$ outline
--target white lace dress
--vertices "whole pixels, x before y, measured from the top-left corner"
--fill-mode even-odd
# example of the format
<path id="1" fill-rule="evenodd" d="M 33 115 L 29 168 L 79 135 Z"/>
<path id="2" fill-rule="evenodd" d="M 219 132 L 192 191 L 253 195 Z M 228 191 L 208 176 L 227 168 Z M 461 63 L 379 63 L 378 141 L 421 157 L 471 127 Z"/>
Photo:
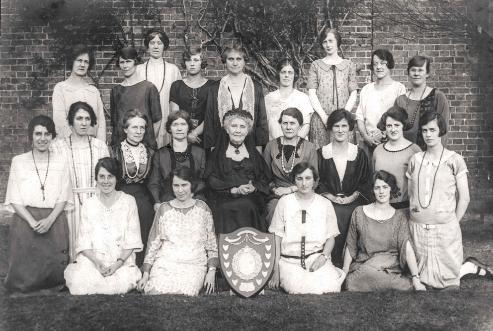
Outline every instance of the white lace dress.
<path id="1" fill-rule="evenodd" d="M 217 245 L 211 212 L 208 206 L 201 200 L 195 200 L 195 204 L 187 208 L 179 208 L 173 205 L 173 200 L 162 204 L 157 214 L 149 237 L 148 246 L 144 263 L 152 266 L 150 272 L 149 279 L 144 289 L 145 294 L 182 294 L 192 296 L 198 295 L 203 286 L 204 279 L 207 271 L 207 260 L 213 258 L 217 258 Z"/>

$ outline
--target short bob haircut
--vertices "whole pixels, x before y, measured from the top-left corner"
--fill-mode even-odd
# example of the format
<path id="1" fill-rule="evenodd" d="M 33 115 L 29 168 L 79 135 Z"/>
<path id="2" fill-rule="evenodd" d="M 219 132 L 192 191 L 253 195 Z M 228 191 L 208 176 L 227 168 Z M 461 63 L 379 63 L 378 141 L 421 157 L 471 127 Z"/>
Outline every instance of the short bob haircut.
<path id="1" fill-rule="evenodd" d="M 116 178 L 118 184 L 120 182 L 121 178 L 121 171 L 120 164 L 117 159 L 109 157 L 104 157 L 100 159 L 99 159 L 95 167 L 95 175 L 96 181 L 98 175 L 101 168 L 105 169 Z"/>
<path id="2" fill-rule="evenodd" d="M 278 62 L 276 66 L 276 70 L 278 74 L 278 78 L 279 80 L 279 75 L 282 69 L 287 66 L 291 66 L 293 68 L 294 72 L 294 82 L 296 82 L 299 78 L 299 69 L 297 65 L 292 59 L 288 58 L 283 58 Z"/>
<path id="3" fill-rule="evenodd" d="M 149 123 L 147 115 L 138 109 L 134 108 L 136 109 L 131 109 L 126 111 L 122 119 L 124 129 L 128 128 L 128 121 L 131 119 L 136 117 L 144 119 L 146 123 L 146 130 L 147 128 Z"/>
<path id="4" fill-rule="evenodd" d="M 189 182 L 191 183 L 191 189 L 192 193 L 196 190 L 198 185 L 198 181 L 193 171 L 188 167 L 184 167 L 180 168 L 175 168 L 170 175 L 170 184 L 172 189 L 173 181 L 174 177 L 176 177 Z"/>
<path id="5" fill-rule="evenodd" d="M 182 58 L 181 65 L 183 69 L 186 69 L 186 61 L 190 61 L 191 57 L 194 55 L 200 55 L 201 61 L 201 69 L 205 69 L 208 65 L 207 60 L 204 55 L 205 55 L 205 51 L 200 47 L 199 46 L 195 47 L 187 48 L 182 54 Z"/>
<path id="6" fill-rule="evenodd" d="M 77 57 L 83 54 L 88 54 L 89 58 L 89 64 L 88 71 L 92 69 L 95 63 L 95 59 L 94 50 L 86 45 L 78 44 L 73 47 L 68 53 L 66 59 L 66 65 L 72 69 L 75 61 Z"/>
<path id="7" fill-rule="evenodd" d="M 242 56 L 245 62 L 248 62 L 249 59 L 247 50 L 246 49 L 246 48 L 239 44 L 235 44 L 231 47 L 226 47 L 222 53 L 221 55 L 221 59 L 222 63 L 226 63 L 226 60 L 230 53 L 234 51 L 240 53 Z"/>
<path id="8" fill-rule="evenodd" d="M 290 107 L 292 108 L 287 108 L 282 111 L 279 117 L 278 122 L 280 125 L 282 122 L 282 117 L 285 116 L 290 116 L 294 118 L 298 121 L 299 125 L 302 126 L 303 124 L 303 116 L 301 112 L 298 108 Z"/>
<path id="9" fill-rule="evenodd" d="M 337 29 L 327 27 L 325 28 L 324 28 L 320 35 L 319 39 L 319 43 L 321 47 L 323 43 L 324 42 L 328 35 L 328 34 L 332 33 L 334 36 L 337 42 L 337 46 L 338 48 L 341 46 L 342 42 L 342 38 L 340 34 L 337 30 Z"/>
<path id="10" fill-rule="evenodd" d="M 140 55 L 139 57 L 137 50 L 133 47 L 129 46 L 121 49 L 118 53 L 116 64 L 117 67 L 120 68 L 119 64 L 120 58 L 127 60 L 134 60 L 136 65 L 140 63 Z"/>
<path id="11" fill-rule="evenodd" d="M 54 122 L 53 121 L 50 117 L 43 115 L 38 115 L 31 119 L 31 120 L 28 125 L 28 138 L 31 143 L 33 141 L 33 137 L 34 129 L 37 126 L 41 126 L 45 127 L 47 131 L 51 134 L 53 140 L 57 136 Z"/>
<path id="12" fill-rule="evenodd" d="M 169 46 L 169 39 L 167 35 L 164 31 L 155 28 L 147 31 L 144 38 L 144 44 L 147 49 L 149 48 L 149 44 L 151 40 L 158 36 L 164 46 L 164 50 L 167 50 Z"/>
<path id="13" fill-rule="evenodd" d="M 409 74 L 410 69 L 413 67 L 422 67 L 425 63 L 426 65 L 426 73 L 429 74 L 430 72 L 431 61 L 430 58 L 424 56 L 418 55 L 414 55 L 409 61 L 407 67 L 407 73 Z"/>
<path id="14" fill-rule="evenodd" d="M 293 168 L 291 175 L 291 179 L 294 184 L 296 176 L 302 173 L 306 170 L 309 169 L 311 170 L 313 174 L 313 178 L 316 184 L 317 182 L 318 184 L 319 177 L 318 170 L 311 164 L 308 162 L 304 161 L 299 163 Z"/>
<path id="15" fill-rule="evenodd" d="M 225 113 L 223 117 L 223 127 L 225 128 L 229 127 L 233 119 L 238 118 L 244 120 L 247 125 L 248 129 L 249 134 L 250 133 L 253 127 L 253 118 L 251 114 L 247 111 L 243 110 L 238 110 L 234 109 L 236 110 L 231 110 Z"/>
<path id="16" fill-rule="evenodd" d="M 399 196 L 400 194 L 400 190 L 398 186 L 397 187 L 397 182 L 395 176 L 392 174 L 384 170 L 379 170 L 374 173 L 372 177 L 372 187 L 374 187 L 376 180 L 380 179 L 390 186 L 391 190 L 390 194 L 391 198 L 395 198 Z M 373 194 L 373 198 L 375 199 L 374 193 L 372 189 L 371 193 Z"/>
<path id="17" fill-rule="evenodd" d="M 329 116 L 327 122 L 327 129 L 331 131 L 334 125 L 345 118 L 348 123 L 350 132 L 354 129 L 355 123 L 356 122 L 352 114 L 348 111 L 344 109 L 337 109 L 332 112 Z"/>
<path id="18" fill-rule="evenodd" d="M 370 61 L 370 68 L 373 72 L 374 69 L 373 64 L 373 60 L 374 56 L 377 56 L 380 60 L 385 61 L 388 63 L 386 65 L 388 69 L 393 69 L 395 65 L 394 59 L 392 54 L 389 50 L 385 49 L 378 49 L 374 51 L 373 50 Z"/>
<path id="19" fill-rule="evenodd" d="M 378 124 L 377 123 L 377 128 L 382 131 L 386 131 L 386 121 L 388 117 L 400 122 L 403 126 L 403 131 L 408 131 L 411 127 L 411 126 L 408 120 L 408 115 L 404 108 L 394 105 L 382 115 Z"/>
<path id="20" fill-rule="evenodd" d="M 165 127 L 167 132 L 171 134 L 171 127 L 174 121 L 175 121 L 180 118 L 185 120 L 188 126 L 188 132 L 192 131 L 193 126 L 189 113 L 183 110 L 179 110 L 177 111 L 171 112 L 168 117 Z"/>
<path id="21" fill-rule="evenodd" d="M 444 119 L 442 115 L 436 112 L 424 112 L 419 119 L 419 133 L 417 134 L 422 134 L 422 126 L 423 126 L 436 119 L 439 130 L 439 137 L 440 137 L 444 136 L 447 132 L 447 123 L 445 119 Z"/>
<path id="22" fill-rule="evenodd" d="M 90 116 L 91 121 L 90 125 L 94 127 L 97 123 L 97 119 L 95 113 L 93 109 L 88 103 L 80 101 L 74 103 L 69 107 L 69 111 L 67 117 L 68 122 L 69 126 L 73 126 L 74 120 L 76 114 L 79 110 L 83 110 L 88 112 Z"/>

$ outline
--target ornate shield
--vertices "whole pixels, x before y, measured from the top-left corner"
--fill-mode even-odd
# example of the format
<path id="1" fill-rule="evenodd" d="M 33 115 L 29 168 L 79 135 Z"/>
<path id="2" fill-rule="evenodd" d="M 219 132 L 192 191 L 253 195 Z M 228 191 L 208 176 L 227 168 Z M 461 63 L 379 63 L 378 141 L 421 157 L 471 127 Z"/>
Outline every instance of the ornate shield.
<path id="1" fill-rule="evenodd" d="M 275 255 L 275 239 L 274 234 L 263 233 L 253 228 L 247 227 L 243 227 L 231 233 L 219 235 L 219 258 L 223 274 L 232 289 L 239 295 L 243 297 L 250 297 L 255 295 L 263 289 L 271 275 L 273 270 Z"/>

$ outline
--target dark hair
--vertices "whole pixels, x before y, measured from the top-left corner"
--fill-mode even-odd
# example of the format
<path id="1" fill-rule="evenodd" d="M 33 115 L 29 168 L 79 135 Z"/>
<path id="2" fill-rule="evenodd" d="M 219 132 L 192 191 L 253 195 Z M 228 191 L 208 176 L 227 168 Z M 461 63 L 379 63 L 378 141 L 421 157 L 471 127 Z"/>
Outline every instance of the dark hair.
<path id="1" fill-rule="evenodd" d="M 439 130 L 439 137 L 440 137 L 444 136 L 447 132 L 447 123 L 446 121 L 441 114 L 440 114 L 436 112 L 432 111 L 430 112 L 426 112 L 421 115 L 419 119 L 419 130 L 418 134 L 422 134 L 422 126 L 423 126 L 436 119 Z"/>
<path id="2" fill-rule="evenodd" d="M 169 115 L 165 126 L 168 133 L 171 133 L 171 127 L 174 121 L 175 121 L 180 118 L 185 120 L 188 126 L 188 132 L 190 132 L 193 128 L 193 126 L 189 113 L 183 110 L 180 110 L 172 112 Z"/>
<path id="3" fill-rule="evenodd" d="M 282 122 L 282 118 L 284 115 L 293 117 L 294 118 L 297 120 L 300 126 L 303 125 L 303 116 L 301 112 L 298 108 L 290 107 L 291 108 L 287 108 L 282 111 L 278 120 L 278 123 L 281 124 Z"/>
<path id="4" fill-rule="evenodd" d="M 222 63 L 226 63 L 226 60 L 230 53 L 234 51 L 238 52 L 243 55 L 242 56 L 245 62 L 248 62 L 249 58 L 248 57 L 248 53 L 246 49 L 246 48 L 239 44 L 235 44 L 231 47 L 226 47 L 222 53 L 221 55 L 221 59 Z"/>
<path id="5" fill-rule="evenodd" d="M 329 116 L 327 122 L 327 126 L 326 126 L 329 131 L 332 130 L 333 126 L 340 121 L 344 119 L 346 119 L 348 123 L 350 132 L 354 129 L 355 123 L 356 122 L 352 114 L 348 111 L 344 109 L 337 109 L 332 112 Z"/>
<path id="6" fill-rule="evenodd" d="M 121 57 L 122 58 L 126 60 L 134 60 L 136 65 L 140 63 L 140 57 L 137 51 L 134 47 L 128 46 L 130 47 L 125 47 L 119 50 L 117 59 L 116 64 L 117 67 L 120 68 L 119 62 Z"/>
<path id="7" fill-rule="evenodd" d="M 100 159 L 99 159 L 95 167 L 95 175 L 96 181 L 98 175 L 101 168 L 105 169 L 116 178 L 117 182 L 118 183 L 121 179 L 121 171 L 120 164 L 117 159 L 109 157 L 104 157 Z"/>
<path id="8" fill-rule="evenodd" d="M 147 31 L 144 38 L 144 44 L 146 48 L 149 48 L 149 44 L 151 40 L 158 36 L 164 46 L 164 50 L 167 50 L 169 46 L 169 39 L 166 33 L 165 32 L 155 28 L 154 28 Z"/>
<path id="9" fill-rule="evenodd" d="M 430 58 L 423 56 L 419 55 L 415 55 L 409 60 L 407 68 L 407 73 L 409 74 L 410 69 L 413 67 L 422 67 L 426 62 L 426 73 L 430 74 L 430 68 L 431 62 Z"/>
<path id="10" fill-rule="evenodd" d="M 170 176 L 170 185 L 172 186 L 173 181 L 174 177 L 177 177 L 185 181 L 187 181 L 191 183 L 191 190 L 193 193 L 196 189 L 198 185 L 198 181 L 194 173 L 190 168 L 186 167 L 181 167 L 183 168 L 174 168 Z"/>
<path id="11" fill-rule="evenodd" d="M 397 185 L 396 177 L 392 174 L 384 170 L 379 170 L 374 173 L 372 177 L 372 187 L 374 187 L 376 180 L 380 179 L 390 186 L 391 190 L 390 194 L 391 198 L 395 198 L 399 196 L 400 194 L 400 190 L 398 186 Z M 372 189 L 371 193 L 374 195 L 374 193 Z M 375 198 L 374 196 L 372 197 Z"/>
<path id="12" fill-rule="evenodd" d="M 201 56 L 201 69 L 205 69 L 208 65 L 207 60 L 204 55 L 204 50 L 200 47 L 190 47 L 192 48 L 187 48 L 182 54 L 182 58 L 181 65 L 183 69 L 186 69 L 186 65 L 185 63 L 186 61 L 190 61 L 192 56 L 195 55 L 200 54 Z"/>
<path id="13" fill-rule="evenodd" d="M 77 57 L 83 54 L 88 54 L 89 58 L 89 64 L 88 71 L 92 69 L 95 63 L 95 59 L 94 50 L 91 48 L 85 45 L 79 44 L 77 44 L 69 51 L 66 57 L 66 65 L 70 67 L 72 69 L 74 63 Z"/>
<path id="14" fill-rule="evenodd" d="M 276 70 L 278 74 L 278 78 L 281 71 L 284 67 L 289 65 L 290 66 L 293 68 L 294 72 L 294 82 L 296 82 L 299 78 L 299 69 L 297 65 L 292 59 L 288 58 L 283 58 L 278 62 L 276 66 Z"/>
<path id="15" fill-rule="evenodd" d="M 322 47 L 323 42 L 324 42 L 328 35 L 328 34 L 332 33 L 334 36 L 337 42 L 337 46 L 338 48 L 341 46 L 342 42 L 342 38 L 340 34 L 336 29 L 328 27 L 327 27 L 322 30 L 322 31 L 319 38 L 319 43 Z"/>
<path id="16" fill-rule="evenodd" d="M 388 117 L 400 122 L 403 126 L 403 131 L 408 131 L 411 127 L 411 126 L 408 120 L 408 115 L 404 108 L 400 107 L 401 106 L 394 105 L 382 115 L 377 126 L 378 130 L 385 131 L 386 129 L 386 121 Z"/>
<path id="17" fill-rule="evenodd" d="M 30 142 L 32 142 L 34 129 L 37 126 L 41 126 L 45 127 L 47 131 L 51 134 L 53 139 L 57 136 L 54 122 L 53 121 L 50 117 L 43 115 L 38 115 L 31 119 L 31 120 L 28 125 L 28 138 Z"/>
<path id="18" fill-rule="evenodd" d="M 374 51 L 373 50 L 372 55 L 370 61 L 370 68 L 372 71 L 374 70 L 373 65 L 373 57 L 376 56 L 383 61 L 387 61 L 387 65 L 386 65 L 388 69 L 393 69 L 395 65 L 394 59 L 392 54 L 389 50 L 385 49 L 378 49 Z"/>
<path id="19" fill-rule="evenodd" d="M 144 119 L 146 123 L 146 129 L 149 123 L 147 115 L 138 109 L 131 109 L 126 111 L 122 119 L 123 124 L 123 128 L 128 128 L 128 126 L 127 122 L 131 119 L 136 117 Z"/>
<path id="20" fill-rule="evenodd" d="M 96 115 L 93 109 L 88 103 L 80 101 L 74 103 L 69 107 L 69 111 L 67 117 L 68 122 L 69 126 L 73 126 L 74 119 L 76 114 L 79 110 L 83 110 L 88 112 L 90 116 L 91 122 L 90 126 L 93 126 L 97 124 L 97 120 Z"/>
<path id="21" fill-rule="evenodd" d="M 311 163 L 304 161 L 295 165 L 293 169 L 291 174 L 291 178 L 292 182 L 296 182 L 295 181 L 296 176 L 302 173 L 306 170 L 309 169 L 312 171 L 314 180 L 316 183 L 319 179 L 319 176 L 318 171 Z"/>

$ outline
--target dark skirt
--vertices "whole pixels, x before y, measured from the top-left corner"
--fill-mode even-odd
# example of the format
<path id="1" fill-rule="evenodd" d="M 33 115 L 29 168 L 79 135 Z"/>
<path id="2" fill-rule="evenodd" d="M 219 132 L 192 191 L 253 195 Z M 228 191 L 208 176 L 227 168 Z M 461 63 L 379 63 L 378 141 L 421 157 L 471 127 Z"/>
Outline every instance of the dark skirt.
<path id="1" fill-rule="evenodd" d="M 146 185 L 138 183 L 132 184 L 126 184 L 122 186 L 121 190 L 135 198 L 138 210 L 140 225 L 141 233 L 141 237 L 144 247 L 142 251 L 136 253 L 136 263 L 139 267 L 142 265 L 145 255 L 149 233 L 152 226 L 153 221 L 155 212 L 154 211 L 154 201 L 152 196 Z"/>
<path id="2" fill-rule="evenodd" d="M 27 222 L 15 213 L 10 226 L 9 245 L 9 262 L 7 276 L 5 280 L 5 287 L 13 291 L 29 292 L 37 290 L 50 288 L 64 284 L 64 271 L 68 263 L 69 259 L 68 251 L 69 247 L 68 224 L 65 212 L 61 212 L 47 233 L 41 234 L 34 232 Z M 35 220 L 39 220 L 48 217 L 52 210 L 48 208 L 42 208 L 26 207 Z"/>

